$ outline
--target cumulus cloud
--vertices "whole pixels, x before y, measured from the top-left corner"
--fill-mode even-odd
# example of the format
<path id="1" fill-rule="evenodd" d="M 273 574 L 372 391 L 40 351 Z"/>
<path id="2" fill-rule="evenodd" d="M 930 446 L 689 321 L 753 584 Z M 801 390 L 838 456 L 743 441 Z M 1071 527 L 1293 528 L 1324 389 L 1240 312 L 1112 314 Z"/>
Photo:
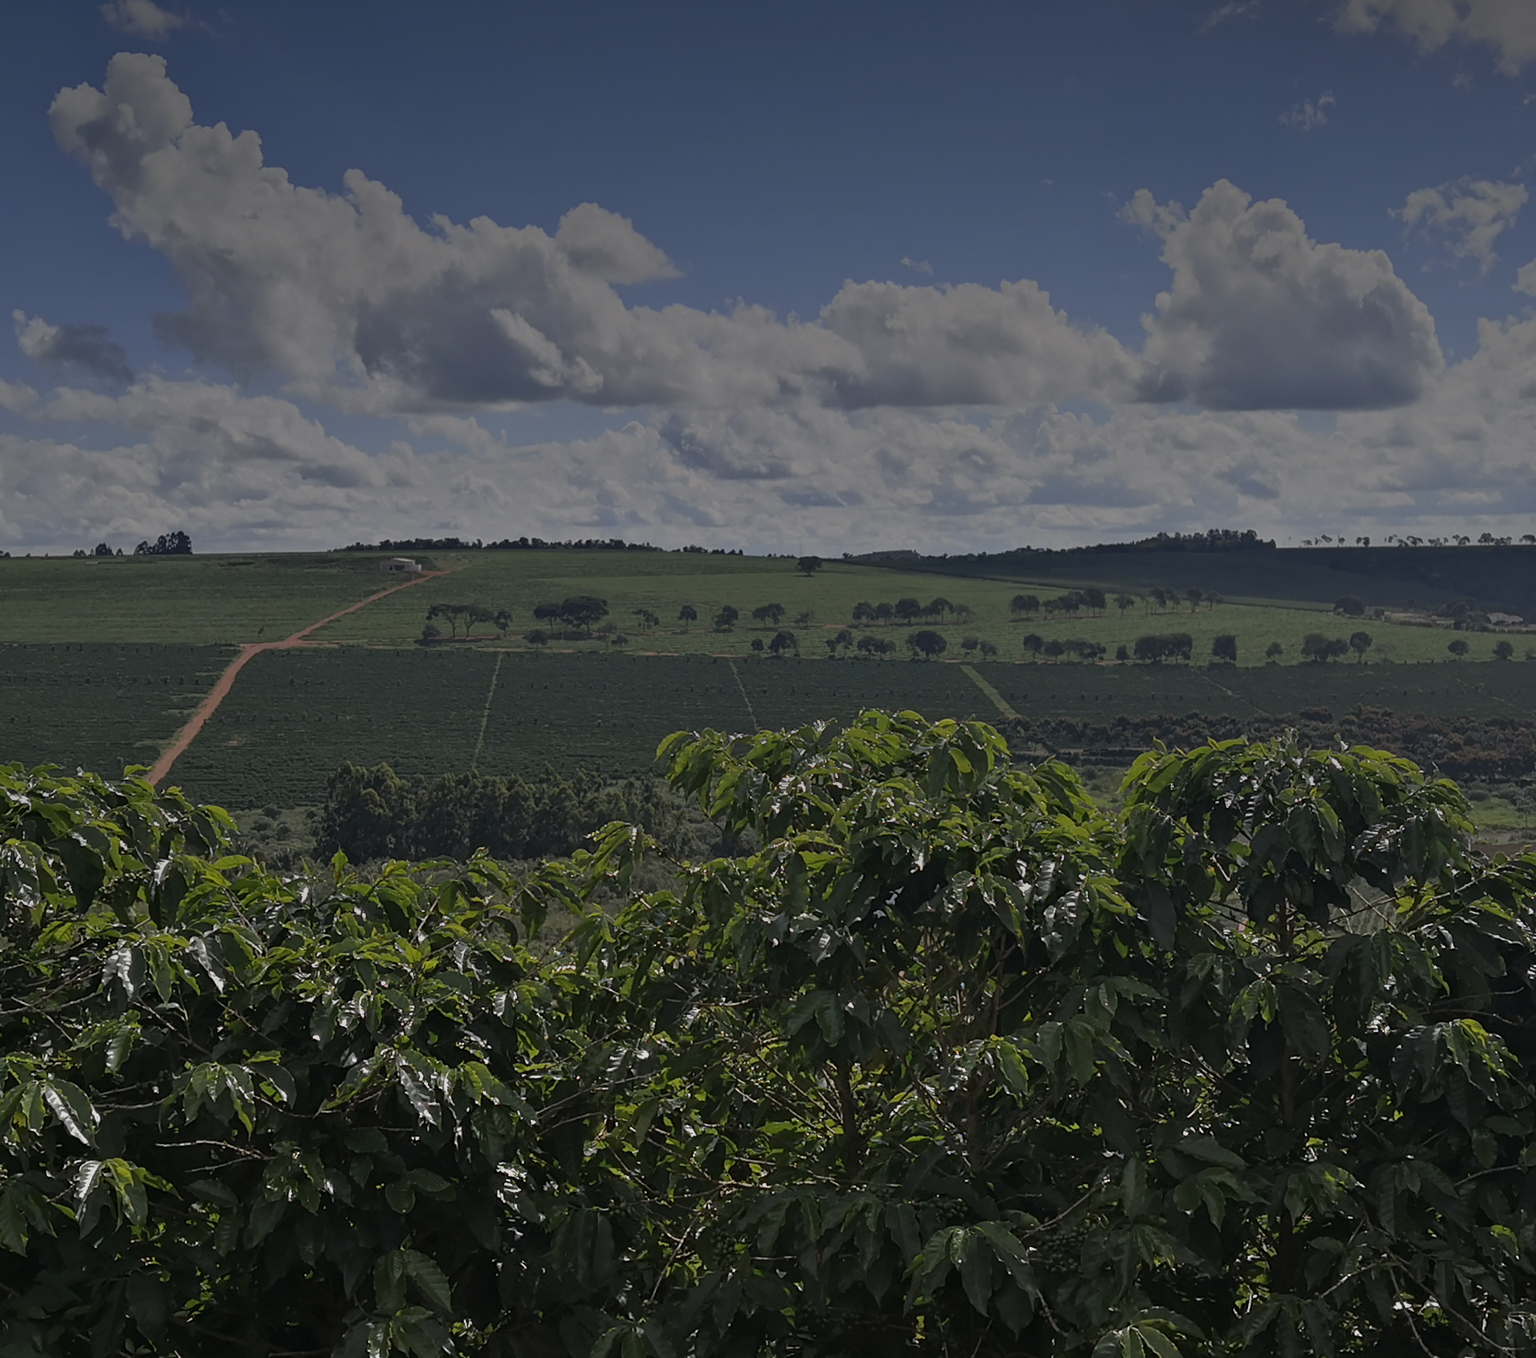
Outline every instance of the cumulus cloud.
<path id="1" fill-rule="evenodd" d="M 389 190 L 355 169 L 344 176 L 344 196 L 294 185 L 282 169 L 265 164 L 257 134 L 200 125 L 159 57 L 121 53 L 111 61 L 102 90 L 85 85 L 59 92 L 50 112 L 55 138 L 113 198 L 117 228 L 165 254 L 188 290 L 188 310 L 160 320 L 163 336 L 239 375 L 268 368 L 288 376 L 297 391 L 366 409 L 424 410 L 563 398 L 611 407 L 653 404 L 716 406 L 821 395 L 835 406 L 877 402 L 916 405 L 1027 401 L 1128 391 L 1136 363 L 1110 335 L 1077 330 L 1033 282 L 941 289 L 849 282 L 813 322 L 781 321 L 762 309 L 744 306 L 724 315 L 681 306 L 629 307 L 614 288 L 676 276 L 664 253 L 619 215 L 586 203 L 567 213 L 554 235 L 477 218 L 464 226 L 439 217 L 424 231 Z"/>
<path id="2" fill-rule="evenodd" d="M 933 273 L 932 265 L 927 261 L 914 259 L 905 255 L 900 262 L 904 267 L 930 277 Z"/>
<path id="3" fill-rule="evenodd" d="M 1530 198 L 1524 185 L 1483 180 L 1463 180 L 1433 188 L 1423 188 L 1410 193 L 1403 207 L 1391 211 L 1410 230 L 1418 227 L 1441 236 L 1453 257 L 1474 259 L 1485 274 L 1498 259 L 1492 246 L 1499 235 L 1514 225 L 1520 209 Z"/>
<path id="4" fill-rule="evenodd" d="M 106 327 L 91 325 L 51 325 L 39 317 L 30 317 L 19 309 L 12 312 L 20 349 L 29 359 L 53 366 L 74 365 L 92 374 L 125 384 L 133 380 L 133 374 L 127 363 L 124 348 L 109 339 Z"/>
<path id="5" fill-rule="evenodd" d="M 1335 96 L 1330 92 L 1322 95 L 1314 101 L 1310 100 L 1297 103 L 1280 115 L 1280 122 L 1284 125 L 1296 128 L 1309 133 L 1329 122 L 1327 110 L 1337 104 Z"/>
<path id="6" fill-rule="evenodd" d="M 1536 9 L 1526 0 L 1345 0 L 1336 13 L 1336 28 L 1346 32 L 1374 32 L 1388 26 L 1415 40 L 1423 51 L 1434 51 L 1452 40 L 1488 44 L 1498 52 L 1500 71 L 1515 76 L 1524 64 L 1536 57 Z"/>
<path id="7" fill-rule="evenodd" d="M 1536 259 L 1525 265 L 1518 271 L 1514 289 L 1531 296 L 1536 297 Z"/>
<path id="8" fill-rule="evenodd" d="M 100 7 L 100 13 L 110 26 L 124 33 L 153 40 L 162 40 L 174 31 L 189 26 L 190 20 L 184 15 L 168 11 L 151 0 L 114 0 Z"/>
<path id="9" fill-rule="evenodd" d="M 1186 217 L 1137 195 L 1132 214 L 1148 219 L 1163 235 L 1162 259 L 1175 271 L 1171 288 L 1156 298 L 1157 314 L 1143 319 L 1149 335 L 1143 353 L 1153 367 L 1146 394 L 1153 399 L 1189 399 L 1216 409 L 1351 409 L 1388 407 L 1414 401 L 1443 363 L 1430 312 L 1399 278 L 1384 252 L 1355 250 L 1310 240 L 1301 219 L 1280 199 L 1257 202 L 1225 180 L 1211 187 Z"/>

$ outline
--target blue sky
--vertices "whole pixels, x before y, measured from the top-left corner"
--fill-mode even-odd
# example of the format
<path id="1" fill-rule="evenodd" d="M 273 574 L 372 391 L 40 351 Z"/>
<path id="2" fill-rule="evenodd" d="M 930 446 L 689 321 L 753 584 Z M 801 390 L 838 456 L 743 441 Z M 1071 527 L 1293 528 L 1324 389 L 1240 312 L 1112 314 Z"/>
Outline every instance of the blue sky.
<path id="1" fill-rule="evenodd" d="M 52 552 L 186 527 L 201 549 L 298 548 L 402 534 L 590 536 L 782 550 L 1054 545 L 1224 524 L 1278 535 L 1527 531 L 1536 496 L 1536 233 L 1526 185 L 1536 161 L 1536 9 L 1525 0 L 1086 0 L 1071 4 L 490 5 L 53 3 L 11 6 L 0 93 L 0 166 L 17 209 L 0 216 L 0 288 L 16 337 L 0 354 L 0 545 Z"/>

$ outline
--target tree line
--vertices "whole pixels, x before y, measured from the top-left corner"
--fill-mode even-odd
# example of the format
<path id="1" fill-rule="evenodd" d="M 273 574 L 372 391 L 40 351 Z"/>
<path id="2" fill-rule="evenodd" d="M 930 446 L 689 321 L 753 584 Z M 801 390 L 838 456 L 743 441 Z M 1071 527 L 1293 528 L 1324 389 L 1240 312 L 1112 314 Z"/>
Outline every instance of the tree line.
<path id="1" fill-rule="evenodd" d="M 346 763 L 329 777 L 323 806 L 315 828 L 316 852 L 326 857 L 341 851 L 354 863 L 393 858 L 417 860 L 440 858 L 468 859 L 479 849 L 506 861 L 570 855 L 594 831 L 615 819 L 633 823 L 677 854 L 693 845 L 682 805 L 653 779 L 631 778 L 615 782 L 583 769 L 564 776 L 550 768 L 534 778 L 492 776 L 479 772 L 414 779 L 398 776 L 386 762 L 369 768 Z"/>

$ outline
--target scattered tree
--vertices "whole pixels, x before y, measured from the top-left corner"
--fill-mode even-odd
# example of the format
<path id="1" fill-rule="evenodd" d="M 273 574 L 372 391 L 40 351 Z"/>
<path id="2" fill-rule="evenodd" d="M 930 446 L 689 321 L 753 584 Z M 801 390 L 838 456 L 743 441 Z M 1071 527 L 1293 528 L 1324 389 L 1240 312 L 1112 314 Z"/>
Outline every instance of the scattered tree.
<path id="1" fill-rule="evenodd" d="M 650 609 L 641 607 L 632 610 L 632 614 L 640 620 L 642 631 L 651 631 L 657 628 L 660 622 L 659 616 Z"/>
<path id="2" fill-rule="evenodd" d="M 894 615 L 899 621 L 909 622 L 921 616 L 924 611 L 924 606 L 915 598 L 908 596 L 897 600 L 893 609 Z"/>
<path id="3" fill-rule="evenodd" d="M 769 603 L 753 610 L 751 617 L 758 623 L 776 627 L 783 617 L 786 609 L 780 604 L 776 603 Z"/>
<path id="4" fill-rule="evenodd" d="M 819 571 L 824 563 L 818 556 L 801 556 L 797 562 L 796 570 L 808 577 Z"/>
<path id="5" fill-rule="evenodd" d="M 1030 618 L 1036 615 L 1040 610 L 1040 601 L 1038 597 L 1032 594 L 1021 593 L 1014 595 L 1010 603 L 1010 613 L 1017 618 Z"/>
<path id="6" fill-rule="evenodd" d="M 1213 639 L 1211 650 L 1212 656 L 1216 659 L 1229 663 L 1236 664 L 1238 658 L 1237 639 L 1234 634 L 1220 634 Z"/>
<path id="7" fill-rule="evenodd" d="M 1493 655 L 1497 661 L 1507 661 L 1513 659 L 1514 649 L 1513 644 L 1506 639 L 1502 639 L 1493 645 Z"/>
<path id="8" fill-rule="evenodd" d="M 1465 639 L 1457 638 L 1448 644 L 1447 649 L 1450 654 L 1458 659 L 1462 659 L 1469 653 L 1470 645 Z"/>
<path id="9" fill-rule="evenodd" d="M 1371 634 L 1362 630 L 1357 630 L 1351 634 L 1348 640 L 1349 647 L 1357 653 L 1358 661 L 1362 664 L 1366 653 L 1374 644 Z"/>
<path id="10" fill-rule="evenodd" d="M 927 629 L 910 633 L 906 641 L 907 646 L 913 653 L 915 658 L 919 655 L 925 659 L 933 659 L 942 654 L 947 648 L 947 642 L 942 633 Z"/>
<path id="11" fill-rule="evenodd" d="M 1362 617 L 1365 611 L 1365 606 L 1362 600 L 1355 596 L 1347 595 L 1338 598 L 1333 607 L 1333 612 L 1349 617 Z"/>
<path id="12" fill-rule="evenodd" d="M 1022 648 L 1029 654 L 1038 656 L 1044 645 L 1043 639 L 1039 634 L 1029 633 L 1022 638 Z"/>
<path id="13" fill-rule="evenodd" d="M 717 632 L 727 632 L 732 631 L 740 615 L 738 610 L 732 605 L 723 605 L 719 611 L 715 614 L 712 620 L 713 629 Z"/>
<path id="14" fill-rule="evenodd" d="M 773 655 L 780 656 L 792 652 L 798 654 L 799 650 L 798 642 L 794 632 L 787 630 L 779 630 L 769 644 L 769 649 Z"/>
<path id="15" fill-rule="evenodd" d="M 1342 638 L 1330 638 L 1319 632 L 1306 633 L 1302 643 L 1301 654 L 1303 658 L 1314 663 L 1322 664 L 1346 654 L 1350 648 L 1348 641 Z"/>
<path id="16" fill-rule="evenodd" d="M 679 621 L 683 623 L 685 632 L 689 630 L 690 624 L 698 619 L 697 609 L 691 604 L 685 603 L 680 608 L 677 616 Z"/>
<path id="17" fill-rule="evenodd" d="M 1267 662 L 1272 663 L 1277 663 L 1279 658 L 1284 652 L 1284 645 L 1276 639 L 1267 645 L 1264 652 Z"/>
<path id="18" fill-rule="evenodd" d="M 1133 650 L 1134 658 L 1138 661 L 1156 664 L 1172 659 L 1190 660 L 1193 646 L 1193 637 L 1187 633 L 1149 634 L 1136 639 Z"/>

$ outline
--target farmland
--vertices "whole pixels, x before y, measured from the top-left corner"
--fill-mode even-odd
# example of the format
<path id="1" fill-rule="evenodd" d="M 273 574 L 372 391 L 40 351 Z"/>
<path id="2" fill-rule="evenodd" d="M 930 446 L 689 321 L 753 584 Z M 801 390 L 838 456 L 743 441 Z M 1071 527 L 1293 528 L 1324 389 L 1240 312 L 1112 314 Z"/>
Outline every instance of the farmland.
<path id="1" fill-rule="evenodd" d="M 55 763 L 72 770 L 78 766 L 116 776 L 129 764 L 150 764 L 192 712 L 231 656 L 227 648 L 169 645 L 56 644 L 0 647 L 0 759 L 30 764 Z"/>
<path id="2" fill-rule="evenodd" d="M 1099 616 L 1040 612 L 1022 618 L 1009 605 L 1022 590 L 1048 599 L 1059 584 L 951 577 L 833 561 L 808 578 L 789 560 L 677 553 L 549 551 L 439 553 L 429 564 L 447 573 L 316 629 L 310 646 L 258 654 L 169 777 L 194 795 L 238 807 L 313 805 L 337 764 L 386 762 L 413 776 L 479 768 L 495 774 L 577 764 L 620 775 L 649 768 L 657 742 L 672 729 L 775 727 L 850 716 L 869 705 L 1000 721 L 1002 712 L 959 660 L 970 662 L 1006 707 L 1029 719 L 1111 720 L 1196 712 L 1234 717 L 1325 708 L 1340 715 L 1360 706 L 1487 720 L 1536 712 L 1536 664 L 1524 659 L 1534 637 L 1516 634 L 1514 661 L 1493 662 L 1491 635 L 1336 616 L 1315 602 L 1282 598 L 1159 607 L 1144 597 Z M 127 763 L 153 763 L 233 653 L 227 642 L 274 641 L 394 584 L 366 553 L 303 556 L 0 562 L 0 759 L 88 766 L 116 775 Z M 1190 633 L 1194 664 L 1142 665 L 1028 661 L 1022 638 L 1087 639 L 1114 651 L 1150 631 Z M 828 650 L 859 604 L 906 598 L 955 606 L 912 623 L 868 623 L 851 632 L 895 644 L 883 660 Z M 443 601 L 512 610 L 510 628 L 418 645 L 428 608 Z M 577 595 L 604 598 L 609 615 L 594 628 L 564 628 L 543 648 L 525 641 L 536 605 Z M 1356 629 L 1372 634 L 1365 661 L 1297 664 L 1306 632 L 1346 637 Z M 936 629 L 949 643 L 941 663 L 909 662 L 904 641 L 916 626 Z M 1215 636 L 1237 636 L 1237 665 L 1206 665 Z M 756 651 L 784 628 L 795 633 L 799 654 L 773 658 Z M 1228 561 L 1171 559 L 1219 584 Z M 709 619 L 728 603 L 741 614 L 732 628 L 715 631 Z M 1451 663 L 1446 644 L 1465 637 L 1467 659 Z M 750 616 L 765 604 L 779 604 L 783 618 Z M 1283 663 L 1264 663 L 1273 642 Z"/>

